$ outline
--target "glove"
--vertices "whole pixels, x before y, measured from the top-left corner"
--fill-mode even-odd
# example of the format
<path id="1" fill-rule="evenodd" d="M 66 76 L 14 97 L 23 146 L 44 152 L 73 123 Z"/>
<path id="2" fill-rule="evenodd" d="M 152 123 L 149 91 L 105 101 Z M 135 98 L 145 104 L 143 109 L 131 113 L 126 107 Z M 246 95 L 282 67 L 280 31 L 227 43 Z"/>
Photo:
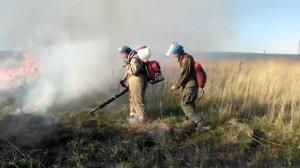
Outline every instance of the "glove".
<path id="1" fill-rule="evenodd" d="M 124 79 L 124 78 L 120 80 L 120 83 L 122 87 L 126 87 L 124 83 L 125 83 L 126 79 Z"/>
<path id="2" fill-rule="evenodd" d="M 125 67 L 130 63 L 128 61 L 124 61 L 122 65 L 123 68 L 127 68 Z"/>

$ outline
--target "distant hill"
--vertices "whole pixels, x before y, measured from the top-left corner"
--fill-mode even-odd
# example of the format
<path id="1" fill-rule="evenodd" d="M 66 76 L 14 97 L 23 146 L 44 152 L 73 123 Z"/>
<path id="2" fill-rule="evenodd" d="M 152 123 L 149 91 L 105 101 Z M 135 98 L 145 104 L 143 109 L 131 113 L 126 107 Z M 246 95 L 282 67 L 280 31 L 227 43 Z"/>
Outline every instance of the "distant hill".
<path id="1" fill-rule="evenodd" d="M 231 59 L 238 60 L 243 59 L 247 60 L 262 59 L 284 59 L 299 60 L 300 62 L 300 55 L 296 54 L 274 54 L 264 53 L 266 54 L 260 53 L 252 53 L 232 52 L 187 52 L 190 54 L 194 56 L 194 58 L 209 60 L 214 60 Z M 156 59 L 160 61 L 169 61 L 170 57 L 165 56 L 165 54 L 162 55 L 160 54 L 164 52 L 156 52 L 158 51 L 152 53 L 153 56 L 152 59 Z"/>
<path id="2" fill-rule="evenodd" d="M 4 57 L 21 57 L 22 55 L 22 51 L 8 50 L 3 50 L 1 51 L 0 49 L 0 59 Z"/>
<path id="3" fill-rule="evenodd" d="M 247 59 L 245 60 L 254 59 L 274 59 L 272 58 L 279 59 L 295 59 L 300 60 L 300 55 L 294 54 L 272 54 L 264 53 L 266 54 L 260 53 L 250 53 L 232 52 L 200 52 L 196 53 L 191 53 L 194 57 L 199 58 L 212 60 L 217 59 Z"/>
<path id="4" fill-rule="evenodd" d="M 191 54 L 196 58 L 212 60 L 227 59 L 247 59 L 245 60 L 254 59 L 270 59 L 274 58 L 278 59 L 291 59 L 300 60 L 300 55 L 296 54 L 273 54 L 265 53 L 267 54 L 259 53 L 251 53 L 233 52 L 188 52 Z M 21 57 L 22 55 L 22 51 L 8 50 L 4 50 L 0 51 L 0 59 L 6 57 Z M 153 53 L 154 57 L 156 60 L 155 56 L 157 56 L 161 55 L 161 51 L 159 54 L 155 52 Z M 169 57 L 164 56 L 159 58 L 160 59 L 165 60 L 163 59 L 168 59 Z"/>

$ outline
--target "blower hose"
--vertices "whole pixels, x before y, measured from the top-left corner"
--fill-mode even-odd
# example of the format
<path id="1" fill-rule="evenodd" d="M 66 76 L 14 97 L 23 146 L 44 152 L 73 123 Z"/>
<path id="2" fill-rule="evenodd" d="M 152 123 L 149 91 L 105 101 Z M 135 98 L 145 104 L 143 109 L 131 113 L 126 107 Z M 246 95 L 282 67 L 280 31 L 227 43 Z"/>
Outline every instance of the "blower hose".
<path id="1" fill-rule="evenodd" d="M 205 93 L 203 88 L 201 88 L 201 91 L 202 93 L 200 97 L 197 96 L 197 99 L 199 99 L 203 98 L 204 94 Z M 199 89 L 198 92 L 199 94 Z"/>

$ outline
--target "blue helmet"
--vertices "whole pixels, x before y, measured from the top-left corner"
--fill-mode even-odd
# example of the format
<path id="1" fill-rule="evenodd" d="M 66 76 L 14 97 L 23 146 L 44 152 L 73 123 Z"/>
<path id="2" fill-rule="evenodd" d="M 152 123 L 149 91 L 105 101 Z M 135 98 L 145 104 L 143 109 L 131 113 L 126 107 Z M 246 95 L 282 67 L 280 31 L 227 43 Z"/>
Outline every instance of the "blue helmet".
<path id="1" fill-rule="evenodd" d="M 173 43 L 172 43 L 167 53 L 165 54 L 168 56 L 170 56 L 171 53 L 176 54 L 184 54 L 184 49 L 182 48 L 185 48 L 176 42 L 175 42 Z"/>
<path id="2" fill-rule="evenodd" d="M 125 53 L 129 54 L 132 50 L 130 47 L 126 46 L 121 46 L 123 47 L 119 47 L 118 49 L 120 53 Z"/>

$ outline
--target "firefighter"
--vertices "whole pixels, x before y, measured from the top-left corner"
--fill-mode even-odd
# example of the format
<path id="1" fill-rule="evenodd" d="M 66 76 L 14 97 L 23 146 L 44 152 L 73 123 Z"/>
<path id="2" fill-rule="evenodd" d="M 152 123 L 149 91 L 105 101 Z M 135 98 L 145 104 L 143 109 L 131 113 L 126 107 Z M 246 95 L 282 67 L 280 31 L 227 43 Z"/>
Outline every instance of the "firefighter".
<path id="1" fill-rule="evenodd" d="M 136 51 L 127 46 L 123 46 L 119 48 L 119 51 L 125 63 L 124 68 L 125 66 L 126 73 L 125 78 L 124 76 L 120 82 L 122 85 L 126 80 L 128 83 L 129 91 L 130 113 L 129 120 L 129 124 L 135 125 L 136 124 L 141 124 L 144 122 L 145 108 L 145 92 L 148 84 L 147 79 L 143 71 L 144 71 L 141 60 L 138 56 Z"/>
<path id="2" fill-rule="evenodd" d="M 181 72 L 178 79 L 176 83 L 171 86 L 170 91 L 171 92 L 181 88 L 182 90 L 180 104 L 181 102 L 181 107 L 185 115 L 185 119 L 186 119 L 184 123 L 188 126 L 196 126 L 196 127 L 200 126 L 201 121 L 197 114 L 195 112 L 196 105 L 195 102 L 197 98 L 198 89 L 198 85 L 196 79 L 196 73 L 194 68 L 194 64 L 195 62 L 192 56 L 186 53 L 181 45 L 177 43 L 173 43 L 169 49 L 167 53 L 167 56 L 174 56 L 177 60 L 180 66 L 181 70 Z"/>

